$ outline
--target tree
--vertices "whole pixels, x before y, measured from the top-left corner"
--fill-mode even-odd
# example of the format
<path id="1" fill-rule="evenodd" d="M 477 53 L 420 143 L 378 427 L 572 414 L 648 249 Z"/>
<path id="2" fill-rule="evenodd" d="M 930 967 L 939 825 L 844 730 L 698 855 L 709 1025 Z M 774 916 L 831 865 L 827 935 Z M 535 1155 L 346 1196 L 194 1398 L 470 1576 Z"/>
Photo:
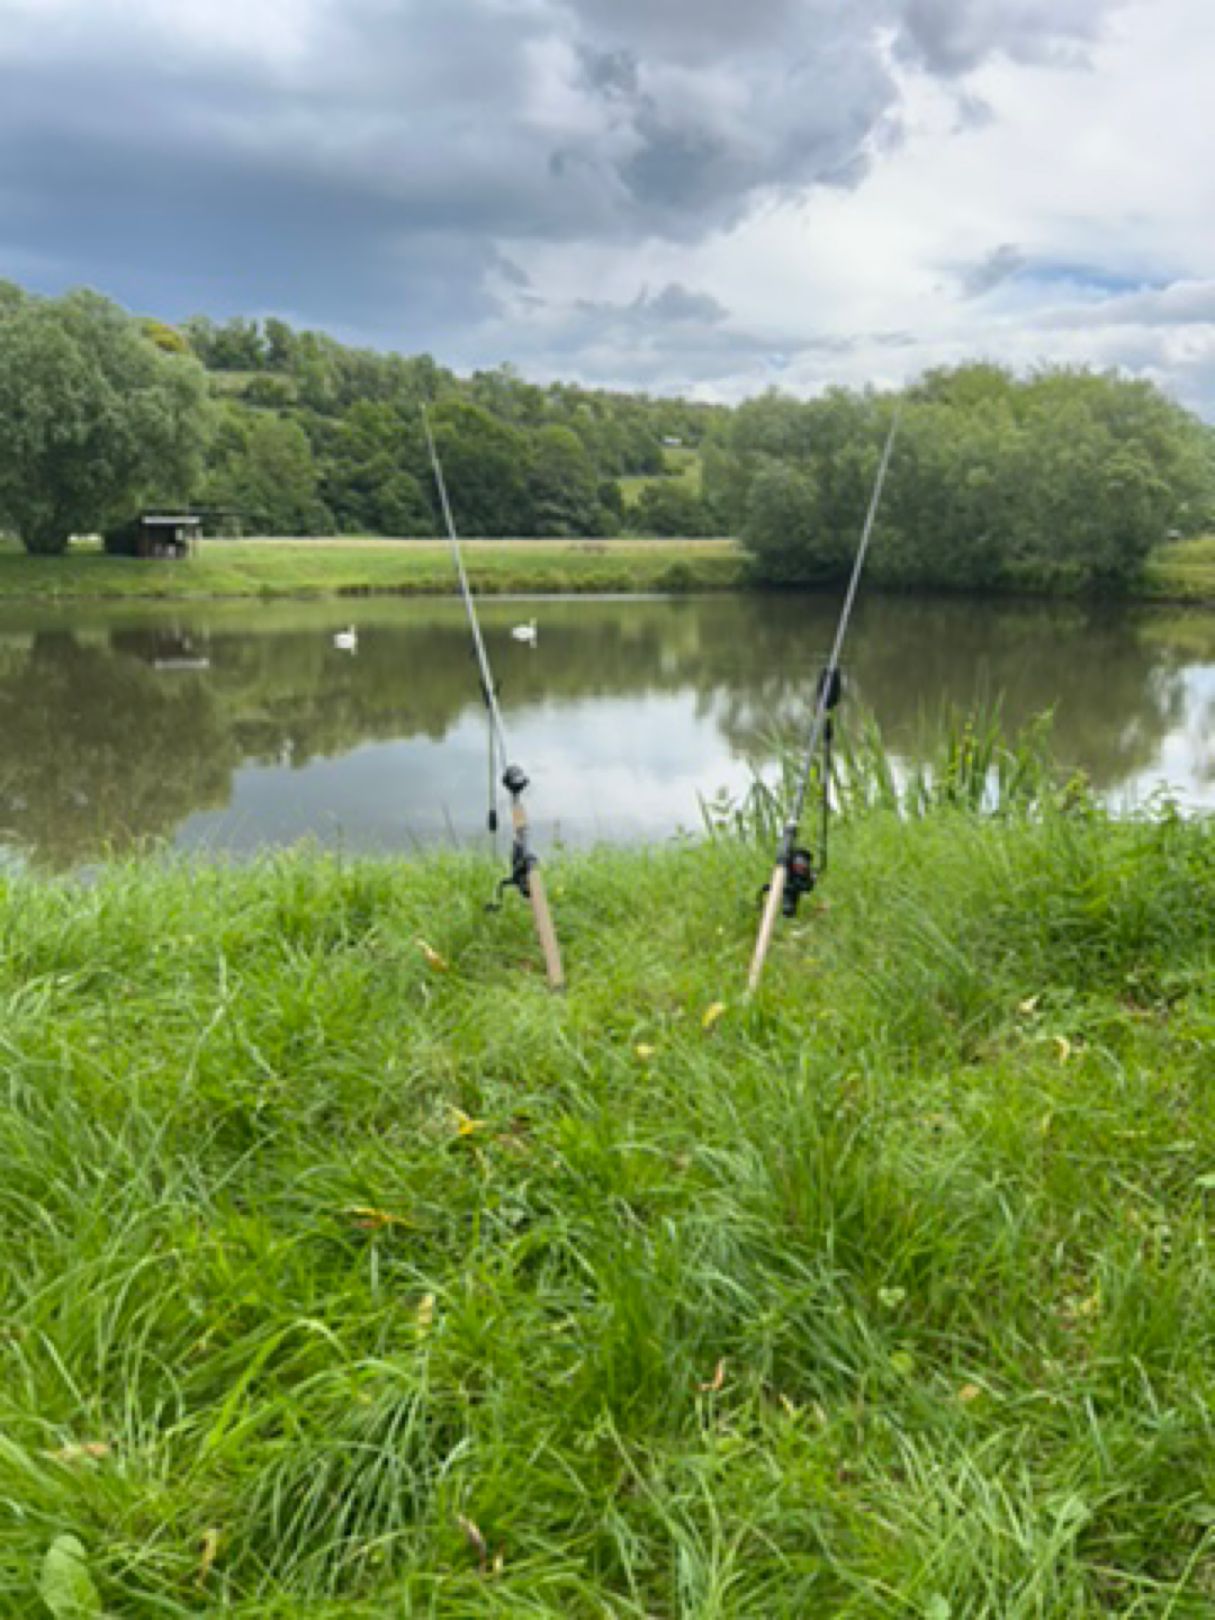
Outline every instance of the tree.
<path id="1" fill-rule="evenodd" d="M 260 369 L 265 362 L 266 353 L 258 321 L 235 316 L 222 325 L 212 329 L 209 363 L 214 369 L 243 371 Z"/>
<path id="2" fill-rule="evenodd" d="M 98 531 L 121 522 L 149 500 L 183 501 L 199 478 L 209 419 L 204 372 L 194 359 L 161 351 L 120 308 L 95 294 L 80 290 L 60 299 L 0 300 L 0 518 L 18 534 L 29 552 L 62 554 L 73 533 Z"/>
<path id="3" fill-rule="evenodd" d="M 774 583 L 806 582 L 830 572 L 823 558 L 815 553 L 815 538 L 821 533 L 818 523 L 819 493 L 811 472 L 771 458 L 764 463 L 751 484 L 747 502 L 747 515 L 742 533 L 745 546 L 757 557 L 764 577 Z"/>
<path id="4" fill-rule="evenodd" d="M 703 499 L 678 478 L 665 478 L 646 485 L 628 516 L 628 526 L 635 533 L 666 537 L 689 537 L 702 536 L 711 532 L 712 527 L 708 510 Z"/>
<path id="5" fill-rule="evenodd" d="M 889 581 L 914 583 L 927 580 L 965 589 L 999 584 L 1010 568 L 1030 561 L 1037 541 L 1025 494 L 1035 478 L 1033 459 L 1027 454 L 1026 437 L 1010 401 L 993 394 L 954 405 L 936 393 L 915 391 L 905 406 L 882 508 L 882 521 L 874 551 L 874 576 Z M 979 373 L 989 368 L 967 368 L 968 383 L 977 382 Z"/>
<path id="6" fill-rule="evenodd" d="M 1023 380 L 995 365 L 972 364 L 931 372 L 908 390 L 873 553 L 872 574 L 891 582 L 971 588 L 1063 580 L 1102 589 L 1123 588 L 1171 532 L 1197 533 L 1213 509 L 1211 432 L 1152 385 L 1110 373 L 1054 368 Z M 740 532 L 767 578 L 812 581 L 843 572 L 855 551 L 889 419 L 889 404 L 873 394 L 834 390 L 806 404 L 771 394 L 740 407 L 730 427 L 705 457 L 706 488 L 720 512 L 745 515 Z"/>
<path id="7" fill-rule="evenodd" d="M 327 424 L 316 436 L 315 452 L 321 477 L 321 488 L 340 532 L 397 535 L 426 535 L 435 532 L 435 518 L 422 479 L 429 480 L 429 466 L 416 411 L 404 415 L 391 405 L 363 399 L 352 406 L 338 422 Z"/>
<path id="8" fill-rule="evenodd" d="M 316 500 L 317 477 L 307 436 L 298 422 L 276 416 L 260 415 L 250 430 L 246 444 L 244 465 L 239 475 L 240 502 L 255 529 L 267 534 L 308 534 L 326 525 Z"/>
<path id="9" fill-rule="evenodd" d="M 288 324 L 276 317 L 270 317 L 264 322 L 265 342 L 265 363 L 271 370 L 289 370 L 296 351 L 297 341 L 294 333 Z"/>
<path id="10" fill-rule="evenodd" d="M 456 524 L 462 536 L 525 536 L 533 533 L 534 515 L 527 482 L 527 440 L 521 432 L 501 422 L 481 407 L 453 399 L 444 399 L 434 410 L 432 421 Z"/>
<path id="11" fill-rule="evenodd" d="M 188 338 L 178 329 L 154 317 L 141 317 L 137 322 L 144 336 L 158 348 L 168 353 L 184 355 L 188 355 L 193 352 Z"/>
<path id="12" fill-rule="evenodd" d="M 613 526 L 611 518 L 601 505 L 595 467 L 579 436 L 567 427 L 551 425 L 540 429 L 533 439 L 531 465 L 531 491 L 535 514 L 535 532 L 542 536 L 593 536 L 609 532 Z"/>
<path id="13" fill-rule="evenodd" d="M 1141 571 L 1151 549 L 1163 543 L 1171 529 L 1192 530 L 1194 519 L 1208 510 L 1211 484 L 1210 438 L 1206 429 L 1152 385 L 1106 373 L 1059 369 L 1040 374 L 1023 385 L 1032 413 L 1027 415 L 1036 474 L 1025 490 L 1044 561 L 1061 562 L 1097 587 L 1118 589 Z"/>

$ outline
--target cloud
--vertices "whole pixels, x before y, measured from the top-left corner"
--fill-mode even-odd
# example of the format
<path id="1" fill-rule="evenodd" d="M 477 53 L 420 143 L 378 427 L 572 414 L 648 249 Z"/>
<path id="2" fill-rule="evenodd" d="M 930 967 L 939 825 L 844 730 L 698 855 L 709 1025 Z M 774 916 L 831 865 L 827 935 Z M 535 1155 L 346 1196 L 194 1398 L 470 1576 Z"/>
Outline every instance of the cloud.
<path id="1" fill-rule="evenodd" d="M 172 187 L 157 174 L 181 176 L 178 217 L 188 212 L 187 186 L 200 181 L 212 228 L 228 226 L 223 196 L 239 169 L 233 224 L 244 225 L 240 193 L 259 191 L 280 219 L 285 195 L 321 236 L 333 222 L 349 231 L 358 216 L 387 216 L 406 235 L 437 230 L 552 238 L 647 232 L 687 239 L 734 219 L 769 188 L 856 183 L 865 170 L 866 148 L 899 100 L 880 29 L 883 22 L 930 62 L 977 59 L 1003 41 L 1071 36 L 1068 11 L 1018 0 L 1011 25 L 973 0 L 884 0 L 870 16 L 820 0 L 663 0 L 438 0 L 244 0 L 238 15 L 218 0 L 191 0 L 169 9 L 145 0 L 0 0 L 0 127 L 4 187 L 21 201 L 53 181 L 57 212 L 67 216 L 86 183 L 119 216 L 150 186 L 166 207 Z M 45 172 L 50 153 L 67 158 Z"/>
<path id="2" fill-rule="evenodd" d="M 1177 281 L 1163 287 L 1139 289 L 1079 305 L 1070 305 L 1044 312 L 1042 318 L 1045 325 L 1072 329 L 1098 327 L 1182 327 L 1194 325 L 1215 326 L 1215 279 Z"/>
<path id="3" fill-rule="evenodd" d="M 991 54 L 1000 51 L 1019 61 L 1073 64 L 1083 59 L 1083 49 L 1101 37 L 1113 8 L 1106 0 L 908 0 L 899 47 L 936 73 L 952 77 L 972 70 Z"/>
<path id="4" fill-rule="evenodd" d="M 971 298 L 979 297 L 990 291 L 1022 270 L 1028 262 L 1026 256 L 1014 243 L 1002 243 L 980 260 L 962 269 L 958 277 L 964 296 Z"/>
<path id="5" fill-rule="evenodd" d="M 677 283 L 669 283 L 657 294 L 642 303 L 651 318 L 664 322 L 680 322 L 693 321 L 715 324 L 724 319 L 728 313 L 722 304 L 710 295 L 702 292 L 693 292 Z"/>
<path id="6" fill-rule="evenodd" d="M 1170 325 L 1180 334 L 1202 318 L 1200 293 L 1152 289 L 1198 287 L 1206 271 L 1196 225 L 1213 203 L 1192 152 L 1200 148 L 1211 56 L 1201 49 L 1204 0 L 876 0 L 863 8 L 826 0 L 309 0 L 0 0 L 0 270 L 46 290 L 89 281 L 133 307 L 166 315 L 276 312 L 357 339 L 479 365 L 509 358 L 543 373 L 735 394 L 780 376 L 801 389 L 833 381 L 892 381 L 921 365 L 988 350 L 1033 361 L 1075 341 L 1109 354 L 1110 334 Z M 1100 265 L 1111 280 L 1076 293 L 1050 280 L 1050 266 Z M 1162 297 L 1139 315 L 1117 298 Z M 1155 347 L 1143 365 L 1182 364 Z"/>
<path id="7" fill-rule="evenodd" d="M 763 329 L 738 320 L 714 296 L 671 281 L 652 293 L 649 289 L 626 301 L 584 299 L 546 301 L 530 294 L 506 307 L 488 329 L 509 339 L 511 356 L 536 376 L 568 377 L 575 368 L 607 386 L 638 387 L 660 394 L 690 392 L 700 397 L 736 397 L 797 378 L 802 385 L 826 387 L 839 363 L 862 350 L 895 351 L 915 342 L 910 333 L 891 330 L 847 334 L 770 325 Z"/>

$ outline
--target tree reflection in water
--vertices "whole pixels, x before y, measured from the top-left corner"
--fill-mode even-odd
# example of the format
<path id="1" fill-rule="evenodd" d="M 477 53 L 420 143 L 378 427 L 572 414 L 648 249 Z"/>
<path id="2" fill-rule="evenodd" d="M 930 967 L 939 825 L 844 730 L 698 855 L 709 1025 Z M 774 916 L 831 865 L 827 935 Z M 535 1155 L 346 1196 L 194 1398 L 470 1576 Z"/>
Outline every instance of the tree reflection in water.
<path id="1" fill-rule="evenodd" d="M 67 620 L 45 613 L 32 632 L 13 618 L 0 621 L 0 834 L 52 867 L 172 836 L 191 815 L 232 801 L 236 772 L 256 764 L 274 773 L 269 790 L 290 796 L 299 780 L 294 774 L 321 760 L 345 760 L 361 744 L 412 739 L 410 801 L 415 807 L 432 802 L 453 732 L 481 708 L 466 631 L 458 602 L 380 601 L 359 605 L 360 647 L 357 660 L 335 655 L 332 629 L 352 617 L 344 604 L 206 605 L 172 612 L 80 609 Z M 696 822 L 695 787 L 687 787 L 688 803 L 663 809 L 659 783 L 666 760 L 682 791 L 689 780 L 711 793 L 729 761 L 761 759 L 781 728 L 801 731 L 819 662 L 831 641 L 839 602 L 832 595 L 550 600 L 527 607 L 542 623 L 542 643 L 536 651 L 510 643 L 519 604 L 488 599 L 482 604 L 508 725 L 527 725 L 528 748 L 566 757 L 563 791 L 571 802 L 545 804 L 553 818 L 575 821 L 586 813 L 587 778 L 571 745 L 580 738 L 635 796 L 646 772 L 654 779 L 647 837 Z M 962 704 L 999 697 L 1010 728 L 1052 707 L 1056 751 L 1066 764 L 1083 766 L 1104 792 L 1156 768 L 1167 737 L 1187 750 L 1189 774 L 1196 781 L 1212 781 L 1212 764 L 1194 730 L 1204 705 L 1215 706 L 1215 632 L 1204 617 L 1075 605 L 875 596 L 861 601 L 845 661 L 851 682 L 847 714 L 864 707 L 876 713 L 892 749 L 913 755 L 923 718 L 945 699 Z M 481 822 L 480 799 L 467 807 L 470 827 Z M 400 847 L 411 841 L 401 806 Z M 367 794 L 397 792 L 385 781 Z"/>

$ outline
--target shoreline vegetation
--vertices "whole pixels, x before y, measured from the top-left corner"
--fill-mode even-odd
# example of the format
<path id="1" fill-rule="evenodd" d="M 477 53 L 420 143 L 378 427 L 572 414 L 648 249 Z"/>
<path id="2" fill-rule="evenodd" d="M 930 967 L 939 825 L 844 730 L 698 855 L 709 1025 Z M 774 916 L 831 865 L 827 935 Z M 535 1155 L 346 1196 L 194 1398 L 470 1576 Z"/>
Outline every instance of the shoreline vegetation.
<path id="1" fill-rule="evenodd" d="M 0 521 L 36 557 L 63 554 L 76 534 L 100 533 L 114 556 L 152 550 L 143 519 L 190 511 L 214 534 L 444 536 L 422 413 L 425 406 L 461 538 L 508 536 L 539 540 L 735 536 L 748 555 L 748 576 L 759 584 L 813 586 L 839 577 L 853 554 L 893 415 L 900 421 L 871 571 L 874 583 L 897 589 L 1035 589 L 1052 593 L 1131 591 L 1163 542 L 1210 533 L 1215 512 L 1215 431 L 1148 381 L 1089 367 L 1045 366 L 1022 375 L 978 360 L 929 371 L 894 390 L 835 387 L 805 399 L 769 390 L 733 405 L 526 380 L 509 365 L 459 376 L 430 357 L 350 349 L 321 332 L 296 331 L 280 320 L 138 319 L 86 289 L 47 299 L 0 280 Z"/>
<path id="2" fill-rule="evenodd" d="M 1207 1079 L 1215 1012 L 1215 827 L 1160 806 L 1136 819 L 1108 818 L 1074 784 L 1042 796 L 1026 753 L 976 754 L 967 730 L 935 783 L 900 817 L 860 780 L 833 846 L 830 881 L 779 934 L 760 997 L 740 997 L 771 845 L 726 834 L 645 851 L 555 855 L 545 863 L 570 976 L 564 996 L 545 991 L 526 906 L 482 911 L 497 867 L 474 856 L 355 862 L 300 852 L 239 867 L 133 860 L 72 880 L 0 878 L 6 1088 L 0 1101 L 7 1264 L 0 1376 L 0 1609 L 33 1614 L 41 1590 L 71 1577 L 76 1614 L 595 1617 L 605 1615 L 1083 1618 L 1205 1615 L 1215 1597 L 1210 1346 L 1215 1332 L 1210 1220 L 1215 1188 L 1215 1092 Z M 992 766 L 1002 782 L 998 815 L 968 810 Z"/>
<path id="3" fill-rule="evenodd" d="M 13 544 L 0 542 L 0 600 L 196 600 L 239 598 L 337 598 L 367 595 L 449 595 L 456 589 L 449 547 L 439 539 L 401 540 L 355 536 L 327 539 L 204 540 L 196 557 L 182 561 L 152 561 L 106 555 L 96 542 L 79 542 L 61 557 L 31 557 Z M 463 541 L 475 590 L 478 594 L 667 593 L 764 588 L 745 549 L 731 539 L 544 539 Z M 1111 599 L 1201 605 L 1215 602 L 1215 536 L 1172 543 L 1153 555 L 1139 580 Z M 1055 598 L 1091 595 L 1080 580 L 1062 571 L 1052 577 L 1030 571 L 997 585 L 976 588 L 972 594 Z M 906 594 L 938 594 L 941 587 L 908 587 Z M 872 583 L 868 589 L 891 591 L 894 586 Z"/>

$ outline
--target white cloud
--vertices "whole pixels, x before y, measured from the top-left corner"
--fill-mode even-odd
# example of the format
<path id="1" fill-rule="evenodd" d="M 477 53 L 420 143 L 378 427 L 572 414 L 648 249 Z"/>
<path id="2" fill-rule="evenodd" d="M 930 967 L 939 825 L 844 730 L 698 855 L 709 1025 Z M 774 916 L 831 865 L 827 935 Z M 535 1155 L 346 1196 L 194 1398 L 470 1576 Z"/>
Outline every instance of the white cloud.
<path id="1" fill-rule="evenodd" d="M 585 294 L 624 303 L 644 284 L 677 279 L 715 298 L 732 313 L 703 359 L 700 388 L 731 398 L 771 381 L 809 391 L 836 381 L 896 383 L 926 367 L 980 355 L 1021 366 L 1058 362 L 1121 365 L 1161 382 L 1215 415 L 1215 294 L 1208 222 L 1215 216 L 1215 171 L 1202 158 L 1210 142 L 1209 85 L 1215 78 L 1215 30 L 1206 0 L 1139 0 L 1117 13 L 1081 67 L 998 56 L 954 84 L 907 64 L 898 70 L 903 140 L 877 157 L 865 181 L 852 190 L 815 190 L 773 198 L 736 226 L 713 233 L 692 252 L 652 238 L 625 250 L 609 243 L 513 245 L 536 293 L 552 304 L 544 319 L 551 328 L 574 297 Z M 959 116 L 959 98 L 989 109 L 983 120 Z"/>

